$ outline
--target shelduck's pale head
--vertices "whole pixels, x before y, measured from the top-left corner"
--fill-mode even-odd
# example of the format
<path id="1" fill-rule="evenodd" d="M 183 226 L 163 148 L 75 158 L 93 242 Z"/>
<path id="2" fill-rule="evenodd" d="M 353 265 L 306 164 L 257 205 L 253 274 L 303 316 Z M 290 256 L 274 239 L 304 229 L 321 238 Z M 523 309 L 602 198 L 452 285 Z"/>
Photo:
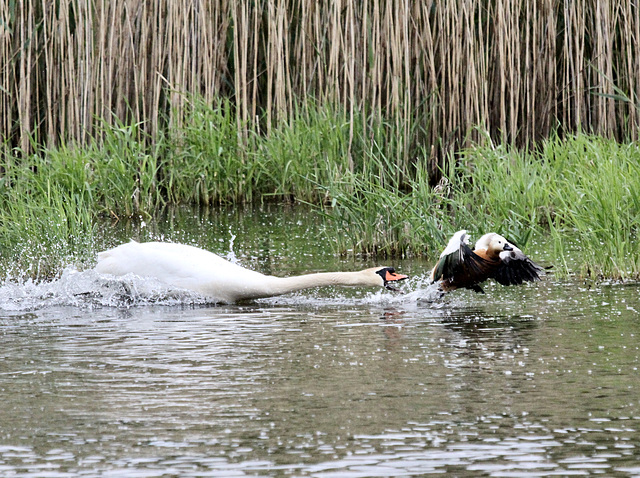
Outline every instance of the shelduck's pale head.
<path id="1" fill-rule="evenodd" d="M 502 236 L 496 233 L 489 233 L 484 235 L 476 242 L 475 247 L 476 250 L 480 250 L 485 249 L 490 256 L 493 255 L 497 256 L 504 251 L 512 251 L 517 248 Z"/>

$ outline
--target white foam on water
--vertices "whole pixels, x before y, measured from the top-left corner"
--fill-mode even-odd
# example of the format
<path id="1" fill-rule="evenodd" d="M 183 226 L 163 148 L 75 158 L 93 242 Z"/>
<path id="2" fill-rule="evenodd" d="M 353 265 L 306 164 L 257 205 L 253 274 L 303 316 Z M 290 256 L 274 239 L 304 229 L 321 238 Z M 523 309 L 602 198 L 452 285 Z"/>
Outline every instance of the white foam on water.
<path id="1" fill-rule="evenodd" d="M 153 278 L 145 278 L 130 274 L 120 277 L 97 273 L 94 269 L 80 271 L 71 266 L 64 269 L 58 277 L 48 280 L 17 279 L 9 278 L 0 283 L 0 310 L 11 311 L 25 311 L 64 306 L 85 308 L 98 307 L 131 307 L 151 305 L 180 306 L 185 305 L 200 305 L 213 304 L 210 300 L 194 292 L 169 286 Z M 347 305 L 399 306 L 413 304 L 437 306 L 440 296 L 436 285 L 427 285 L 427 278 L 417 277 L 399 285 L 398 291 L 336 288 L 309 290 L 287 295 L 257 300 L 256 302 L 268 305 L 306 306 L 319 307 L 326 306 L 331 307 Z"/>
<path id="2" fill-rule="evenodd" d="M 172 288 L 152 278 L 144 278 L 131 274 L 120 277 L 100 274 L 93 270 L 79 271 L 72 267 L 66 267 L 57 279 L 37 281 L 6 278 L 0 286 L 0 310 L 17 311 L 34 310 L 58 306 L 89 307 L 107 306 L 112 307 L 125 307 L 151 305 L 169 305 L 206 304 L 207 300 L 194 292 Z"/>

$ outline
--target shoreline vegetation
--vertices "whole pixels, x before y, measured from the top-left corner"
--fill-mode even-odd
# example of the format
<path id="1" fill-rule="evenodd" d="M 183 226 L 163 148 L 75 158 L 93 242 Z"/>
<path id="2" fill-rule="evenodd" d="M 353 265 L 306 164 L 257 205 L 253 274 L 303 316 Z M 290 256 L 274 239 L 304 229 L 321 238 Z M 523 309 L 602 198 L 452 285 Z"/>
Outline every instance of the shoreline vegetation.
<path id="1" fill-rule="evenodd" d="M 553 255 L 545 262 L 552 263 L 558 276 L 574 274 L 588 278 L 637 279 L 640 275 L 640 243 L 637 239 L 640 215 L 640 145 L 583 134 L 547 139 L 534 149 L 524 150 L 508 145 L 495 145 L 488 139 L 453 156 L 435 188 L 429 182 L 430 151 L 424 149 L 412 161 L 411 171 L 404 170 L 394 161 L 393 140 L 384 126 L 362 135 L 348 135 L 353 122 L 365 121 L 356 116 L 352 121 L 345 112 L 312 105 L 294 119 L 265 135 L 252 135 L 248 143 L 240 143 L 235 127 L 235 116 L 226 101 L 212 107 L 196 99 L 187 122 L 152 144 L 138 141 L 137 126 L 105 126 L 101 140 L 85 146 L 70 145 L 42 150 L 28 156 L 9 158 L 0 185 L 0 246 L 4 256 L 25 247 L 25 238 L 46 257 L 51 246 L 64 251 L 93 248 L 96 223 L 105 219 L 149 218 L 170 205 L 186 204 L 217 205 L 278 201 L 306 203 L 323 215 L 335 252 L 400 257 L 420 256 L 435 260 L 447 238 L 461 227 L 479 233 L 496 230 L 524 247 L 532 232 L 550 237 Z M 569 266 L 564 255 L 569 254 L 580 262 Z M 360 153 L 348 156 L 347 149 Z"/>
<path id="2" fill-rule="evenodd" d="M 554 248 L 550 262 L 558 275 L 575 274 L 591 278 L 640 279 L 639 209 L 640 53 L 640 15 L 631 2 L 584 0 L 572 2 L 492 2 L 485 0 L 426 2 L 387 0 L 320 2 L 305 0 L 179 0 L 172 2 L 70 0 L 65 3 L 18 0 L 0 5 L 0 254 L 25 275 L 46 276 L 56 270 L 58 258 L 74 251 L 92 250 L 101 218 L 147 218 L 174 204 L 222 205 L 282 201 L 311 204 L 325 219 L 337 253 L 437 257 L 448 236 L 461 227 L 478 233 L 496 229 L 523 247 L 532 234 L 548 236 Z M 25 249 L 46 258 L 49 263 L 34 271 L 20 261 Z M 568 250 L 579 262 L 567 263 Z"/>
<path id="3" fill-rule="evenodd" d="M 138 125 L 139 138 L 153 141 L 188 120 L 191 94 L 210 104 L 227 97 L 233 105 L 240 144 L 251 140 L 251 130 L 268 134 L 298 116 L 299 109 L 312 102 L 339 106 L 353 125 L 348 132 L 351 139 L 359 132 L 354 118 L 360 114 L 367 129 L 384 123 L 402 135 L 393 161 L 408 166 L 422 144 L 434 149 L 429 173 L 438 175 L 449 153 L 480 143 L 486 130 L 494 142 L 526 147 L 553 135 L 582 131 L 623 140 L 637 140 L 640 127 L 639 91 L 640 79 L 640 15 L 634 3 L 625 0 L 523 1 L 455 0 L 445 2 L 414 0 L 348 0 L 321 2 L 313 0 L 181 0 L 154 3 L 145 0 L 41 2 L 33 0 L 14 0 L 0 5 L 0 128 L 2 144 L 29 154 L 42 145 L 52 148 L 69 143 L 87 144 L 104 134 L 104 125 Z"/>

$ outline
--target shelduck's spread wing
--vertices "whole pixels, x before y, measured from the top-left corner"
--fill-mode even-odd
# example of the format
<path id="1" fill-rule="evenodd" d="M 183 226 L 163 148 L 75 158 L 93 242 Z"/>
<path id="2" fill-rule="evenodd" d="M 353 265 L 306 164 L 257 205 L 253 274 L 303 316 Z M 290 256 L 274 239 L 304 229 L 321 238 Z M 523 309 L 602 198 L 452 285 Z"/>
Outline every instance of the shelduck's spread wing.
<path id="1" fill-rule="evenodd" d="M 511 251 L 505 251 L 500 254 L 501 263 L 496 269 L 493 278 L 502 285 L 519 285 L 526 281 L 535 281 L 540 280 L 540 274 L 544 269 L 527 257 L 521 250 L 515 248 Z"/>
<path id="2" fill-rule="evenodd" d="M 462 230 L 457 232 L 450 240 L 447 246 L 441 255 L 439 260 L 432 272 L 432 281 L 453 279 L 453 278 L 466 280 L 468 278 L 486 276 L 486 272 L 488 261 L 474 253 L 470 246 L 466 231 Z"/>

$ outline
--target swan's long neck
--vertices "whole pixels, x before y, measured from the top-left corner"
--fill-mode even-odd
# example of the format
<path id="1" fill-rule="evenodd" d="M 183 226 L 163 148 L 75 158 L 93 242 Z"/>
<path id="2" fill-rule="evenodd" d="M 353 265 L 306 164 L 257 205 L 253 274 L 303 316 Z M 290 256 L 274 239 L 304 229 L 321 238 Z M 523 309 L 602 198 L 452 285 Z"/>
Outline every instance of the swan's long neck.
<path id="1" fill-rule="evenodd" d="M 282 278 L 276 278 L 283 293 L 292 292 L 314 287 L 335 286 L 372 286 L 371 281 L 360 271 L 355 272 L 328 272 L 311 274 Z"/>
<path id="2" fill-rule="evenodd" d="M 273 276 L 263 276 L 261 282 L 252 285 L 247 284 L 242 292 L 235 300 L 250 299 L 279 295 L 315 287 L 336 286 L 369 286 L 380 285 L 373 282 L 371 276 L 366 274 L 362 271 L 355 272 L 332 272 L 309 274 L 282 278 Z"/>

